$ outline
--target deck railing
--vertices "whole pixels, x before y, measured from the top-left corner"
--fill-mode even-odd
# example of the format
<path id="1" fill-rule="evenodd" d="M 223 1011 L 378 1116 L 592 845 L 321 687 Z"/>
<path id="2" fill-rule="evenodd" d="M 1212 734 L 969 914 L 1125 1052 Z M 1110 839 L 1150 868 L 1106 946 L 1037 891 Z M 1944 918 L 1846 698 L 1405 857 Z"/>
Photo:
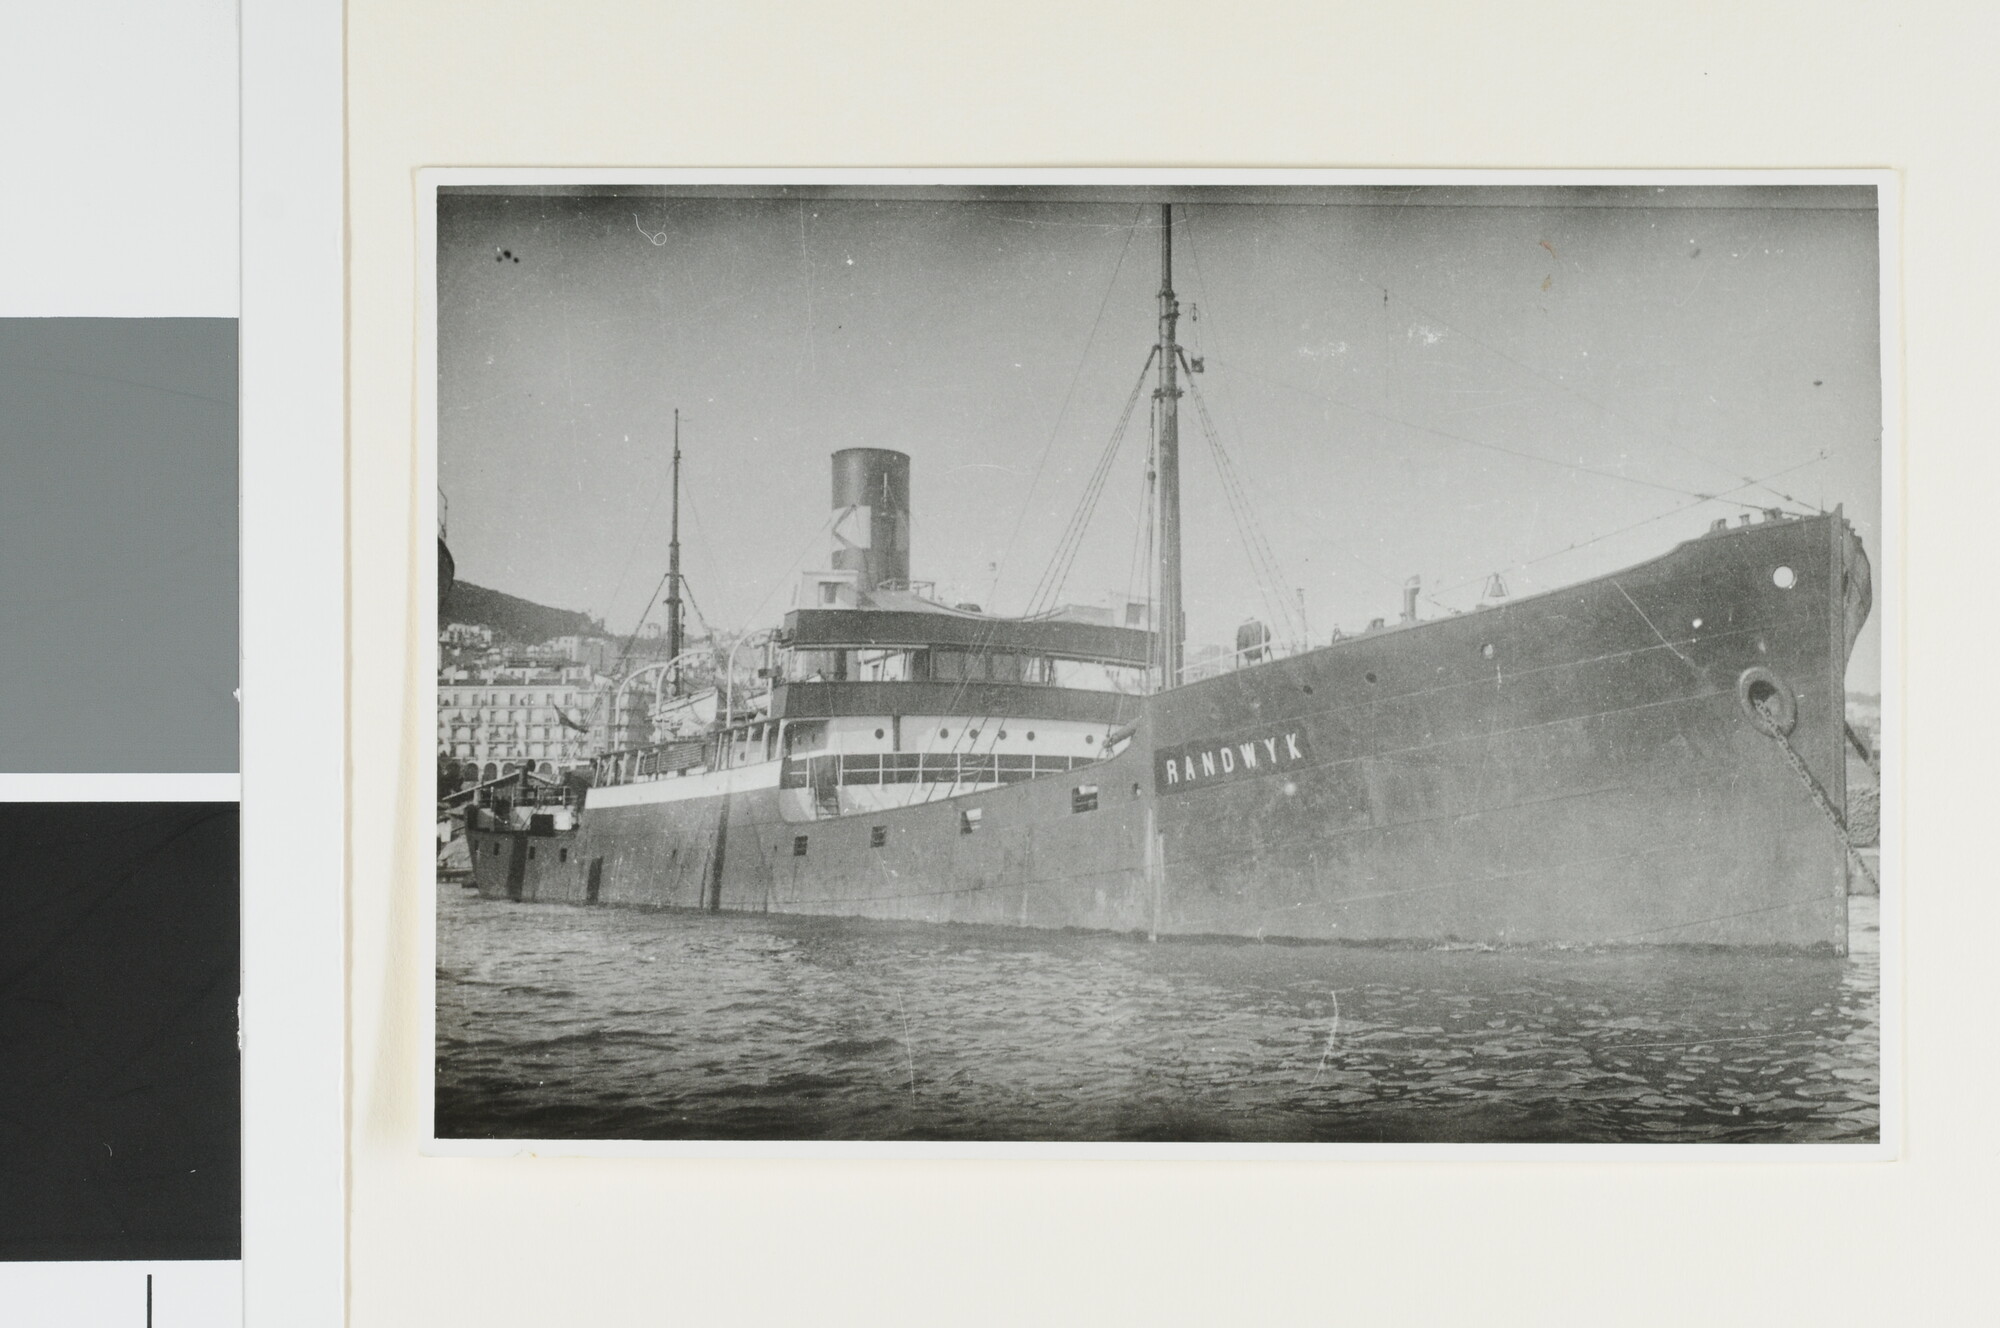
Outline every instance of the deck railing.
<path id="1" fill-rule="evenodd" d="M 593 762 L 593 783 L 598 786 L 609 786 L 648 781 L 665 776 L 680 774 L 709 764 L 716 745 L 714 738 L 667 743 L 663 745 L 618 751 L 595 758 Z"/>
<path id="2" fill-rule="evenodd" d="M 517 790 L 505 787 L 486 786 L 473 790 L 472 805 L 482 808 L 491 808 L 497 803 L 504 806 L 537 808 L 578 807 L 581 798 L 575 789 L 564 785 L 531 785 Z"/>
<path id="3" fill-rule="evenodd" d="M 1184 663 L 1179 679 L 1184 683 L 1221 675 L 1277 659 L 1303 653 L 1312 648 L 1309 644 L 1290 641 L 1271 640 L 1260 645 L 1247 646 L 1232 652 L 1209 655 Z"/>

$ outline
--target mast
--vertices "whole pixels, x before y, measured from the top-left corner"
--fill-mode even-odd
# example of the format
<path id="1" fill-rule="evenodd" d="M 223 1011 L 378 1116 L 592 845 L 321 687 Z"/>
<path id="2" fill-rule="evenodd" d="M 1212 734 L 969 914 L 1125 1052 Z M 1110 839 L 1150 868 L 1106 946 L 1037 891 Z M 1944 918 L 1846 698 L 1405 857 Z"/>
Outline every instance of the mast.
<path id="1" fill-rule="evenodd" d="M 1182 599 L 1178 457 L 1178 400 L 1182 393 L 1177 384 L 1178 347 L 1175 342 L 1178 306 L 1172 286 L 1172 204 L 1161 205 L 1161 285 L 1159 293 L 1159 384 L 1154 394 L 1158 412 L 1158 514 L 1160 607 L 1156 630 L 1160 633 L 1163 689 L 1177 686 L 1181 680 L 1184 646 Z"/>
<path id="2" fill-rule="evenodd" d="M 677 697 L 681 694 L 679 660 L 682 649 L 681 587 L 679 525 L 679 502 L 681 454 L 679 438 L 679 411 L 675 407 L 674 414 L 672 468 L 672 519 L 671 523 L 668 610 L 668 659 L 674 662 L 671 669 L 671 691 Z"/>

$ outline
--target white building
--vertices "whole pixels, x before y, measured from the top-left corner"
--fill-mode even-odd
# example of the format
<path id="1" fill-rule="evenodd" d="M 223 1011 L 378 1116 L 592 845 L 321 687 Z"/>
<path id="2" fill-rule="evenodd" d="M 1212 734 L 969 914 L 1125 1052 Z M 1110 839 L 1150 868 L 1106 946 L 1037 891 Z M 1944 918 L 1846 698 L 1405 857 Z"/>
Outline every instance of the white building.
<path id="1" fill-rule="evenodd" d="M 442 755 L 472 769 L 471 778 L 491 779 L 527 765 L 539 773 L 551 775 L 587 760 L 592 753 L 587 731 L 600 695 L 595 685 L 566 670 L 561 673 L 507 677 L 502 673 L 485 678 L 441 678 L 438 685 L 437 748 Z M 583 728 L 572 727 L 563 716 Z"/>

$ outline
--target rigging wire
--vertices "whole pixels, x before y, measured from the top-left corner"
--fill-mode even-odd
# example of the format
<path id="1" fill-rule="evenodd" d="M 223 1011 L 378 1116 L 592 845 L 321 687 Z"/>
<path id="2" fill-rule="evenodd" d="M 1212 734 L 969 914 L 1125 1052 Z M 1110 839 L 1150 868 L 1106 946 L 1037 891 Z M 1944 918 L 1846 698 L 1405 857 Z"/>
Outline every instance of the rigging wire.
<path id="1" fill-rule="evenodd" d="M 1117 423 L 1096 464 L 1054 554 L 1037 583 L 1022 618 L 1030 618 L 1053 611 L 1069 575 L 1120 447 L 1156 352 L 1150 353 Z M 983 663 L 993 655 L 992 645 L 1003 620 L 994 617 L 967 656 Z M 972 678 L 962 675 L 951 697 L 950 709 L 954 711 Z M 954 740 L 952 750 L 957 752 L 959 743 L 975 731 L 970 723 L 962 726 L 960 739 Z M 987 714 L 978 721 L 978 731 L 982 733 L 993 716 Z"/>
<path id="2" fill-rule="evenodd" d="M 1013 551 L 1037 489 L 1071 405 L 1123 267 L 1143 218 L 1144 207 L 1143 203 L 1136 208 L 1133 222 L 1125 228 L 1125 238 L 1064 397 L 1037 462 L 1026 497 L 1020 506 L 1016 519 L 994 567 L 993 582 L 996 586 Z M 977 659 L 989 656 L 1000 625 L 997 616 L 968 653 Z M 958 704 L 970 679 L 962 677 L 948 704 L 954 709 Z"/>
<path id="3" fill-rule="evenodd" d="M 1666 517 L 1710 501 L 1725 501 L 1749 488 L 1762 488 L 1803 509 L 1820 510 L 1815 506 L 1770 485 L 1769 481 L 1814 462 L 1808 462 L 1768 474 L 1760 478 L 1738 476 L 1744 483 L 1716 494 L 1707 494 L 1651 483 L 1618 473 L 1523 452 L 1517 453 L 1503 447 L 1393 417 L 1342 401 L 1335 397 L 1217 358 L 1216 362 L 1302 393 L 1319 397 L 1352 410 L 1446 438 L 1592 474 L 1663 489 L 1694 500 L 1641 522 L 1499 570 L 1510 571 L 1539 562 Z M 1396 299 L 1416 313 L 1451 330 L 1476 345 L 1567 392 L 1609 416 L 1638 430 L 1641 426 L 1572 386 L 1529 365 L 1432 311 L 1418 306 L 1399 293 Z M 1386 583 L 1400 585 L 1403 581 L 1342 544 L 1335 543 L 1334 547 L 1357 564 Z M 1193 216 L 1190 212 L 1187 245 L 1195 278 L 1205 293 L 1207 289 L 1196 239 Z M 1491 573 L 1483 573 L 1477 577 L 1424 591 L 1423 598 L 1437 608 L 1452 611 L 1438 596 L 1484 579 Z M 1349 273 L 1373 289 L 1381 290 L 1385 308 L 1393 292 L 1387 285 L 1355 271 L 1329 256 L 1329 264 Z M 1669 437 L 1664 442 L 1707 464 L 1734 475 L 1733 469 L 1700 453 L 1682 446 Z M 1739 506 L 1757 506 L 1753 503 L 1738 502 Z"/>
<path id="4" fill-rule="evenodd" d="M 713 643 L 714 635 L 714 629 L 700 609 L 694 598 L 691 586 L 684 572 L 681 577 L 681 589 L 702 628 L 704 633 Z"/>
<path id="5" fill-rule="evenodd" d="M 1144 205 L 1135 210 L 1134 222 L 1126 229 L 1125 240 L 1088 334 L 1081 354 L 1040 456 L 1028 491 L 996 565 L 994 580 L 996 585 L 1013 550 L 1056 441 L 1073 401 L 1085 366 L 1142 218 Z"/>
<path id="6" fill-rule="evenodd" d="M 670 572 L 664 573 L 638 619 L 632 632 L 626 639 L 625 643 L 611 670 L 612 676 L 619 676 L 620 669 L 629 656 L 647 617 L 670 576 Z"/>
<path id="7" fill-rule="evenodd" d="M 1496 571 L 1502 573 L 1517 571 L 1581 549 L 1686 512 L 1710 502 L 1733 502 L 1728 495 L 1753 487 L 1768 487 L 1768 482 L 1818 463 L 1825 459 L 1822 455 L 1758 477 L 1747 478 L 1744 484 L 1716 495 L 1706 495 L 1654 515 L 1549 552 L 1526 559 L 1459 581 L 1438 587 L 1436 592 L 1442 594 L 1483 582 Z M 1755 506 L 1751 504 L 1734 503 L 1739 506 Z"/>
<path id="8" fill-rule="evenodd" d="M 1153 488 L 1153 458 L 1152 441 L 1149 436 L 1147 451 L 1141 471 L 1139 501 L 1137 505 L 1131 556 L 1122 594 L 1124 602 L 1128 607 L 1132 601 L 1134 585 L 1139 579 L 1141 549 L 1152 520 Z M 1148 666 L 1150 669 L 1150 648 L 1151 618 L 1150 584 L 1141 586 L 1141 591 L 1146 597 L 1148 644 Z"/>
<path id="9" fill-rule="evenodd" d="M 1680 442 L 1658 428 L 1650 429 L 1560 379 L 1521 360 L 1465 329 L 1462 325 L 1415 304 L 1406 295 L 1398 294 L 1399 301 L 1421 316 L 1452 331 L 1460 337 L 1572 396 L 1613 419 L 1652 439 L 1744 482 L 1740 488 L 1759 487 L 1795 503 L 1801 502 L 1750 477 L 1741 475 L 1731 466 Z M 1358 282 L 1383 293 L 1385 305 L 1392 289 L 1380 280 L 1343 264 L 1320 249 L 1329 265 L 1341 269 Z"/>
<path id="10" fill-rule="evenodd" d="M 1428 320 L 1447 328 L 1480 348 L 1563 391 L 1617 421 L 1743 482 L 1714 494 L 1643 481 L 1621 473 L 1524 452 L 1383 414 L 1239 365 L 1229 365 L 1242 372 L 1377 418 L 1452 440 L 1558 466 L 1672 492 L 1693 500 L 1635 523 L 1499 569 L 1513 572 L 1714 501 L 1750 508 L 1761 504 L 1733 497 L 1751 489 L 1761 489 L 1808 513 L 1825 509 L 1773 485 L 1771 481 L 1826 459 L 1824 455 L 1759 476 L 1740 476 L 1734 468 L 1684 444 L 1657 429 L 1650 430 L 1590 395 L 1518 358 L 1432 310 L 1419 306 L 1398 292 L 1397 301 Z M 1328 256 L 1328 263 L 1383 294 L 1385 308 L 1392 294 L 1391 287 Z M 1450 610 L 1437 596 L 1485 580 L 1491 573 L 1425 591 L 1424 598 L 1437 608 Z M 1190 213 L 1187 244 L 1196 280 L 1206 287 Z M 1396 583 L 1400 580 L 1343 546 L 1340 551 L 1386 582 Z"/>
<path id="11" fill-rule="evenodd" d="M 1392 573 L 1365 558 L 1344 543 L 1322 537 L 1325 542 L 1372 576 L 1378 578 L 1386 585 L 1398 587 L 1405 585 L 1404 577 Z M 1186 209 L 1187 248 L 1194 279 L 1205 297 L 1209 292 L 1197 242 L 1196 210 Z M 1191 338 L 1206 355 L 1206 344 L 1199 313 L 1191 314 L 1191 320 L 1196 330 Z M 1225 376 L 1222 383 L 1222 405 L 1236 418 L 1234 396 L 1229 390 L 1229 379 Z M 1427 591 L 1423 597 L 1440 609 L 1448 608 Z M 1239 421 L 1236 430 L 1239 437 L 1245 435 Z M 1218 365 L 1228 365 L 1227 359 L 1217 359 Z M 1301 605 L 1300 616 L 1303 632 L 1304 613 Z M 1207 319 L 1212 323 L 1214 315 L 1211 309 Z"/>
<path id="12" fill-rule="evenodd" d="M 1303 621 L 1285 591 L 1286 584 L 1279 561 L 1274 554 L 1243 477 L 1220 437 L 1190 367 L 1188 377 L 1189 395 L 1196 408 L 1197 419 L 1210 448 L 1210 452 L 1237 527 L 1272 622 L 1290 636 L 1294 645 L 1304 645 Z"/>
<path id="13" fill-rule="evenodd" d="M 1205 302 L 1210 303 L 1209 322 L 1214 318 L 1212 301 L 1207 300 L 1210 293 L 1200 259 L 1196 225 L 1198 208 L 1183 208 L 1186 227 L 1186 245 L 1195 286 L 1199 287 Z M 1219 392 L 1221 408 L 1232 416 L 1232 431 L 1237 438 L 1250 436 L 1243 426 L 1226 376 Z M 1207 357 L 1206 337 L 1203 330 L 1199 303 L 1191 302 L 1190 322 L 1192 329 L 1190 336 L 1205 361 Z"/>
<path id="14" fill-rule="evenodd" d="M 779 587 L 790 582 L 821 537 L 828 531 L 840 514 L 839 509 L 830 510 L 822 522 L 809 537 L 782 577 L 772 583 L 763 600 L 744 618 L 742 627 L 738 631 L 747 631 L 750 623 L 756 621 L 777 591 Z"/>
<path id="15" fill-rule="evenodd" d="M 1214 436 L 1204 426 L 1204 436 L 1210 444 L 1209 454 L 1218 479 L 1218 488 L 1223 496 L 1236 530 L 1239 542 L 1250 566 L 1253 584 L 1267 619 L 1276 626 L 1282 621 L 1269 589 L 1270 578 L 1264 565 L 1252 526 L 1254 515 L 1245 508 L 1247 498 L 1237 487 L 1236 478 L 1228 468 Z M 1284 618 L 1281 624 L 1287 635 L 1293 635 L 1289 618 Z"/>
<path id="16" fill-rule="evenodd" d="M 1509 447 L 1378 411 L 1247 367 L 1232 361 L 1218 359 L 1217 363 L 1284 388 L 1325 401 L 1340 408 L 1412 430 L 1474 447 L 1577 472 L 1704 501 L 1716 499 L 1714 495 L 1574 462 Z M 1728 492 L 1739 492 L 1746 484 Z"/>
<path id="17" fill-rule="evenodd" d="M 696 535 L 695 548 L 701 551 L 704 562 L 712 572 L 717 570 L 713 550 L 717 546 L 707 532 L 705 522 L 702 518 L 693 486 L 684 473 L 682 480 L 682 491 Z"/>
<path id="18" fill-rule="evenodd" d="M 671 476 L 663 474 L 635 532 L 631 545 L 623 562 L 608 603 L 615 604 L 630 571 L 638 549 L 649 531 L 659 505 L 659 500 L 668 485 Z"/>
<path id="19" fill-rule="evenodd" d="M 1052 609 L 1068 578 L 1119 450 L 1157 352 L 1157 348 L 1149 353 L 1117 422 L 1090 476 L 1053 554 L 1028 601 L 1027 616 Z"/>
<path id="20" fill-rule="evenodd" d="M 1155 421 L 1146 469 L 1147 502 L 1145 528 L 1145 551 L 1147 622 L 1147 678 L 1151 678 L 1156 667 L 1161 671 L 1160 691 L 1171 685 L 1165 677 L 1163 634 L 1159 621 L 1159 571 L 1156 544 L 1158 534 L 1157 509 L 1157 457 L 1158 449 L 1157 402 L 1154 413 Z"/>

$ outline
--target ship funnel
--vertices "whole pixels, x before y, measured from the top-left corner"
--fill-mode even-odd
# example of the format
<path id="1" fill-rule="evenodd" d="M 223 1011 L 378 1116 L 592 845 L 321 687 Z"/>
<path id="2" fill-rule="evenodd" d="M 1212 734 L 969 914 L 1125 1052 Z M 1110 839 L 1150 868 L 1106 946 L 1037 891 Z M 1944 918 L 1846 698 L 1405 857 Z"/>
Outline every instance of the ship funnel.
<path id="1" fill-rule="evenodd" d="M 1422 582 L 1418 576 L 1412 576 L 1406 581 L 1403 591 L 1403 604 L 1401 622 L 1406 623 L 1414 623 L 1417 619 L 1417 603 Z"/>
<path id="2" fill-rule="evenodd" d="M 910 539 L 909 456 L 893 450 L 850 447 L 832 455 L 833 568 L 856 573 L 856 591 L 865 594 L 885 585 L 906 586 L 910 576 Z"/>

